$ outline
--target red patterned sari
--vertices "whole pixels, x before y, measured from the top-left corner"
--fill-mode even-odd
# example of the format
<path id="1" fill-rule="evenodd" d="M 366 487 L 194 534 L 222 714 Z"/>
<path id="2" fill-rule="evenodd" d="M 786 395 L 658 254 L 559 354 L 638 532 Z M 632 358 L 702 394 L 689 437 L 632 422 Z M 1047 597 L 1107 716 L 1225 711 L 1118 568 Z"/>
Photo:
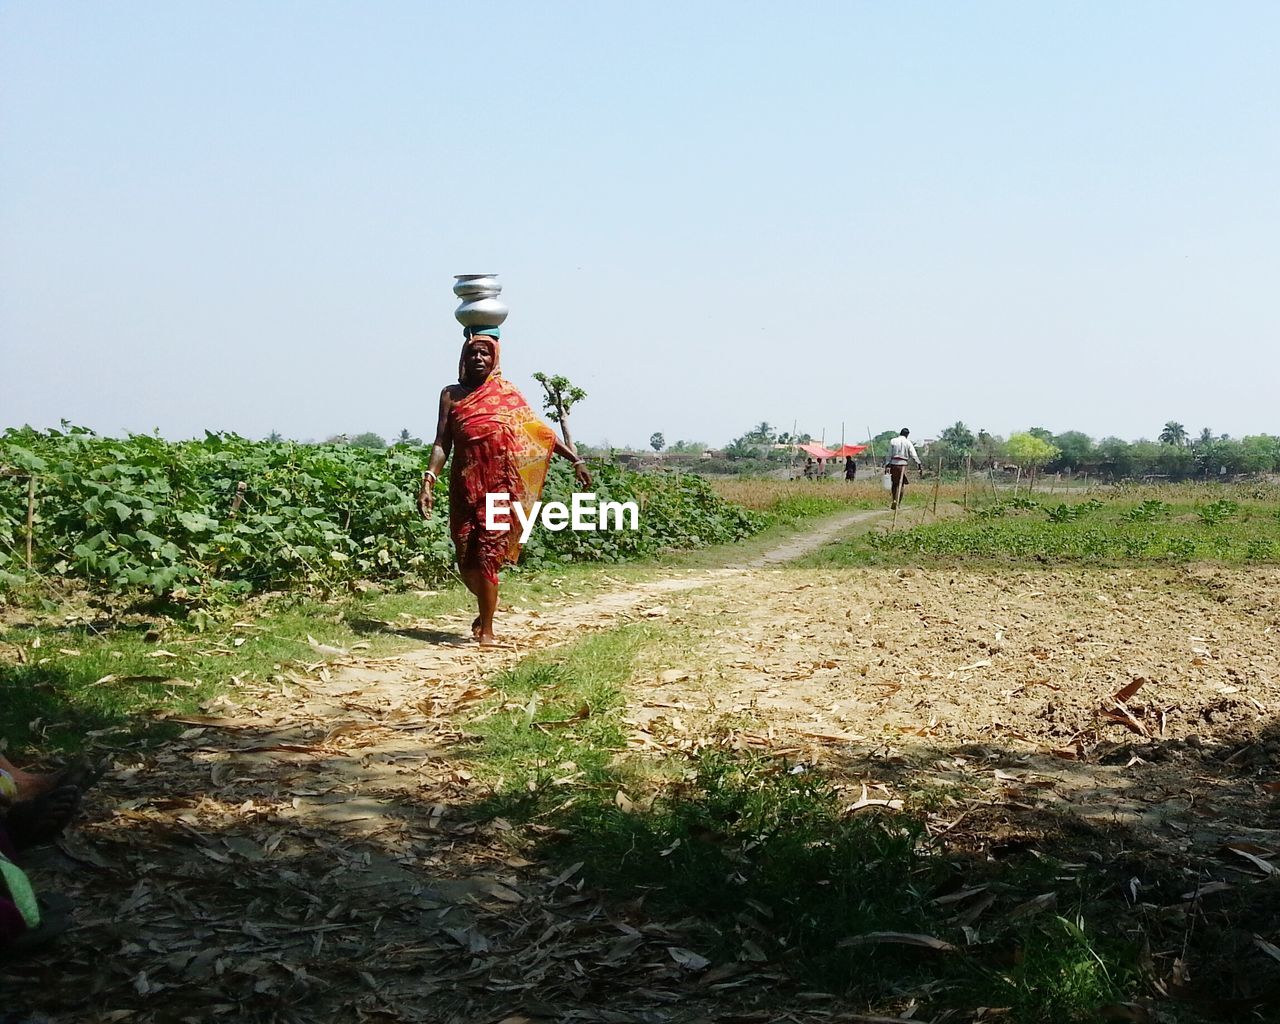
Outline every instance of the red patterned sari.
<path id="1" fill-rule="evenodd" d="M 502 532 L 485 529 L 486 494 L 506 493 L 513 507 L 518 501 L 528 514 L 541 495 L 555 443 L 555 432 L 540 420 L 517 389 L 500 376 L 498 342 L 492 341 L 495 366 L 483 384 L 453 404 L 450 416 L 453 450 L 449 487 L 451 532 L 460 564 L 478 564 L 489 581 L 496 583 L 501 564 L 518 561 L 520 550 L 520 526 L 513 509 L 509 518 L 512 529 Z"/>

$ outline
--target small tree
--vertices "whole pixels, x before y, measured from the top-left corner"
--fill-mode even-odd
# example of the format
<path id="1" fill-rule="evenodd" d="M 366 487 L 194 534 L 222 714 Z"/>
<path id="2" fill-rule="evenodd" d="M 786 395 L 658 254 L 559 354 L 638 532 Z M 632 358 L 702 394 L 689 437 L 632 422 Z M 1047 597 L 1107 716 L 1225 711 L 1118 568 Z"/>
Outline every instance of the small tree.
<path id="1" fill-rule="evenodd" d="M 1013 433 L 1006 443 L 1006 451 L 1008 458 L 1030 475 L 1034 477 L 1037 468 L 1049 462 L 1059 454 L 1059 448 L 1029 432 Z"/>
<path id="2" fill-rule="evenodd" d="M 968 454 L 973 448 L 975 439 L 973 434 L 962 421 L 958 421 L 954 424 L 944 429 L 939 436 L 939 440 L 961 454 Z"/>
<path id="3" fill-rule="evenodd" d="M 1161 444 L 1176 445 L 1184 445 L 1188 439 L 1185 427 L 1181 424 L 1174 421 L 1167 421 L 1158 438 Z"/>
<path id="4" fill-rule="evenodd" d="M 975 464 L 979 466 L 991 467 L 995 465 L 996 461 L 1005 457 L 1005 441 L 1000 437 L 980 428 L 975 436 L 972 452 Z"/>
<path id="5" fill-rule="evenodd" d="M 386 441 L 379 435 L 373 432 L 366 432 L 353 436 L 348 443 L 353 447 L 371 450 L 384 450 L 387 446 Z"/>
<path id="6" fill-rule="evenodd" d="M 665 446 L 665 439 L 663 433 L 659 432 L 655 432 L 650 436 L 649 443 L 655 452 L 661 452 Z"/>
<path id="7" fill-rule="evenodd" d="M 411 435 L 407 428 L 403 428 L 400 432 L 395 443 L 398 445 L 415 445 L 419 446 L 423 443 L 421 439 L 415 436 Z"/>
<path id="8" fill-rule="evenodd" d="M 276 430 L 272 430 L 266 439 L 266 442 L 276 444 L 281 443 L 284 439 L 282 435 Z"/>
<path id="9" fill-rule="evenodd" d="M 544 391 L 544 408 L 550 420 L 559 424 L 567 448 L 576 452 L 571 437 L 568 426 L 569 413 L 574 404 L 588 397 L 586 392 L 561 375 L 549 375 L 542 372 L 537 372 L 532 375 L 542 386 Z"/>
<path id="10" fill-rule="evenodd" d="M 1096 454 L 1114 477 L 1128 477 L 1134 472 L 1135 458 L 1132 446 L 1128 441 L 1110 435 L 1099 442 L 1096 449 Z"/>
<path id="11" fill-rule="evenodd" d="M 1074 471 L 1093 456 L 1095 450 L 1092 439 L 1081 431 L 1067 431 L 1055 436 L 1051 442 L 1058 448 L 1060 453 L 1058 461 L 1061 465 Z"/>
<path id="12" fill-rule="evenodd" d="M 1266 434 L 1260 435 L 1246 436 L 1241 440 L 1242 456 L 1241 471 L 1253 473 L 1264 472 L 1280 468 L 1280 438 Z"/>

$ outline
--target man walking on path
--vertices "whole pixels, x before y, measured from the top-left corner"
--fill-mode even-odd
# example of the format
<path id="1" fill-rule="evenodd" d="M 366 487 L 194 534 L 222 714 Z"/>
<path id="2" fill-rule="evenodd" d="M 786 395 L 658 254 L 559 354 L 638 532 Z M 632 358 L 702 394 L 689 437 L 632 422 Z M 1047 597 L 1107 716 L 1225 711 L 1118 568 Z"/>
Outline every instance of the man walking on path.
<path id="1" fill-rule="evenodd" d="M 900 504 L 903 489 L 907 483 L 906 474 L 909 459 L 914 461 L 917 467 L 922 469 L 922 464 L 912 443 L 909 439 L 909 429 L 903 428 L 898 436 L 892 439 L 889 446 L 890 450 L 886 468 L 891 478 L 891 508 L 896 509 Z"/>

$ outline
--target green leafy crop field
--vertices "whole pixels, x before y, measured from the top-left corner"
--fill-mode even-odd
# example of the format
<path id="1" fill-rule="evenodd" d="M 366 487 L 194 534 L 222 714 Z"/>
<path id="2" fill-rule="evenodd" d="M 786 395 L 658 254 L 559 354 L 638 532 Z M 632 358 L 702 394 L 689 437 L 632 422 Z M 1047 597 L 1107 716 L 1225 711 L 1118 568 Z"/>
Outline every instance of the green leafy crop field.
<path id="1" fill-rule="evenodd" d="M 208 433 L 202 440 L 171 442 L 148 436 L 108 438 L 74 427 L 64 431 L 6 430 L 0 437 L 0 593 L 62 580 L 116 592 L 145 591 L 177 600 L 224 598 L 303 585 L 336 587 L 356 580 L 438 582 L 452 575 L 453 553 L 448 531 L 444 480 L 438 486 L 437 516 L 425 523 L 418 515 L 414 499 L 427 454 L 424 448 L 397 446 L 379 452 L 342 445 L 253 441 L 233 435 Z M 636 501 L 641 508 L 638 531 L 534 533 L 523 560 L 528 568 L 572 561 L 621 561 L 669 548 L 698 547 L 741 539 L 761 529 L 770 520 L 720 498 L 699 477 L 672 473 L 644 476 L 606 465 L 594 467 L 595 490 L 601 500 Z M 567 465 L 555 463 L 543 499 L 567 501 L 574 485 Z"/>

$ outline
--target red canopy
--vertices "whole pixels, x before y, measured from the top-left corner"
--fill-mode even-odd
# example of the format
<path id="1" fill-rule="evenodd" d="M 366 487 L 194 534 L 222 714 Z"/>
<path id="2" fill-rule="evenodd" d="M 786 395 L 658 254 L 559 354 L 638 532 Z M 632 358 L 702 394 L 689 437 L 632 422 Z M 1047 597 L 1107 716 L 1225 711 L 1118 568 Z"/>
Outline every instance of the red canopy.
<path id="1" fill-rule="evenodd" d="M 841 458 L 853 456 L 857 456 L 867 450 L 867 446 L 863 445 L 852 445 L 846 444 L 841 447 L 832 453 L 832 457 Z"/>
<path id="2" fill-rule="evenodd" d="M 796 447 L 811 457 L 821 459 L 828 459 L 833 457 L 835 453 L 826 449 L 819 444 L 811 443 L 799 444 Z"/>

